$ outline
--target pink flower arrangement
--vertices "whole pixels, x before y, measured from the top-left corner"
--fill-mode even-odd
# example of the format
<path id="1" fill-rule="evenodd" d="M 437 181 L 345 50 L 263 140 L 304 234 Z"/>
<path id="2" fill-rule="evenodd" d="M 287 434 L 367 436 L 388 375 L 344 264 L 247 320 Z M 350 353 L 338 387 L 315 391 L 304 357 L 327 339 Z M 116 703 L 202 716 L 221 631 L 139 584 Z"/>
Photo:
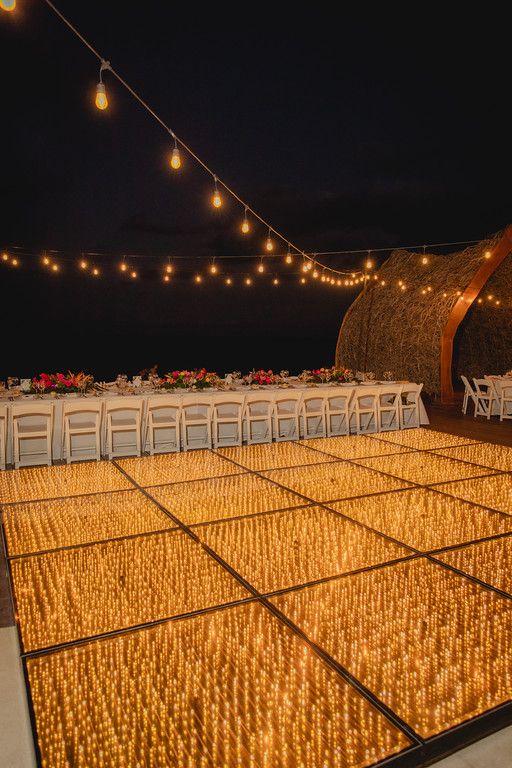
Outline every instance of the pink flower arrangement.
<path id="1" fill-rule="evenodd" d="M 274 374 L 272 370 L 264 371 L 266 370 L 259 370 L 257 371 L 253 370 L 243 378 L 244 383 L 250 385 L 252 384 L 257 385 L 267 385 L 274 384 L 278 383 L 281 379 L 279 375 Z"/>
<path id="2" fill-rule="evenodd" d="M 164 389 L 176 389 L 180 388 L 187 389 L 203 389 L 218 386 L 219 382 L 219 378 L 215 372 L 208 372 L 206 368 L 192 370 L 176 370 L 168 373 L 159 381 L 159 386 Z"/>
<path id="3" fill-rule="evenodd" d="M 53 374 L 41 373 L 39 377 L 32 377 L 30 392 L 46 393 L 55 392 L 60 393 L 83 392 L 90 390 L 93 386 L 94 380 L 92 375 L 87 375 L 82 372 L 75 374 L 69 371 L 67 375 L 60 373 Z"/>
<path id="4" fill-rule="evenodd" d="M 343 382 L 349 382 L 354 380 L 353 372 L 347 368 L 337 368 L 334 366 L 329 368 L 323 367 L 309 371 L 304 371 L 301 377 L 303 380 L 314 383 Z"/>

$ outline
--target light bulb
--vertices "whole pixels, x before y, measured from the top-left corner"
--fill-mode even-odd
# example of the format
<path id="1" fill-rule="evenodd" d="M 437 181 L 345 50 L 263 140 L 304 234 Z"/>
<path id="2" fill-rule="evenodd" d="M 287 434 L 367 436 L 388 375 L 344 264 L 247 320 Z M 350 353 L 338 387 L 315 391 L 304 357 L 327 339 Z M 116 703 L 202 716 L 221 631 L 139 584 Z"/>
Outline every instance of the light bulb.
<path id="1" fill-rule="evenodd" d="M 172 169 L 176 170 L 180 169 L 181 165 L 181 159 L 179 150 L 177 146 L 176 145 L 172 151 L 170 164 Z"/>
<path id="2" fill-rule="evenodd" d="M 421 291 L 422 295 L 426 295 L 426 291 L 427 293 L 426 289 L 422 289 Z"/>
<path id="3" fill-rule="evenodd" d="M 342 286 L 340 285 L 342 284 L 340 279 L 339 278 L 336 282 L 337 287 L 338 286 Z"/>
<path id="4" fill-rule="evenodd" d="M 324 274 L 322 274 L 321 277 L 321 282 L 325 282 L 326 280 L 326 278 Z M 347 285 L 347 281 L 345 281 L 346 283 Z"/>
<path id="5" fill-rule="evenodd" d="M 304 262 L 302 267 L 302 271 L 305 272 L 309 271 L 308 270 L 307 264 Z"/>
<path id="6" fill-rule="evenodd" d="M 302 283 L 300 284 L 305 284 L 306 282 L 306 281 L 305 277 L 302 277 L 300 281 Z"/>
<path id="7" fill-rule="evenodd" d="M 293 258 L 291 254 L 289 252 L 286 256 L 285 261 L 287 264 L 291 264 L 293 262 Z"/>
<path id="8" fill-rule="evenodd" d="M 447 297 L 447 293 L 445 292 L 443 292 L 443 297 L 445 298 Z"/>
<path id="9" fill-rule="evenodd" d="M 88 266 L 87 262 L 84 260 L 83 259 L 80 263 L 80 267 L 82 270 L 86 270 Z"/>
<path id="10" fill-rule="evenodd" d="M 217 186 L 217 177 L 214 177 L 214 185 L 215 183 L 214 193 L 212 199 L 213 206 L 216 208 L 220 208 L 222 204 L 222 199 Z"/>
<path id="11" fill-rule="evenodd" d="M 104 84 L 101 80 L 97 85 L 96 92 L 95 104 L 98 109 L 103 111 L 103 110 L 107 109 L 108 105 L 108 101 Z"/>
<path id="12" fill-rule="evenodd" d="M 168 274 L 172 274 L 173 270 L 173 266 L 171 264 L 167 264 L 165 268 L 165 272 Z"/>
<path id="13" fill-rule="evenodd" d="M 3 254 L 2 252 L 2 259 L 5 263 L 6 262 L 10 259 L 9 258 L 8 254 L 4 252 Z"/>
<path id="14" fill-rule="evenodd" d="M 401 290 L 404 291 L 406 290 L 406 287 L 403 283 L 401 286 Z"/>
<path id="15" fill-rule="evenodd" d="M 386 285 L 386 281 L 385 280 L 381 280 L 381 286 L 385 286 Z"/>
<path id="16" fill-rule="evenodd" d="M 318 271 L 315 269 L 312 274 L 312 277 L 315 279 L 317 279 L 319 275 Z"/>
<path id="17" fill-rule="evenodd" d="M 53 264 L 52 265 L 52 271 L 57 272 L 59 271 L 59 265 L 55 263 Z"/>
<path id="18" fill-rule="evenodd" d="M 496 300 L 496 305 L 499 306 L 501 302 L 499 301 L 501 300 Z"/>
<path id="19" fill-rule="evenodd" d="M 95 276 L 99 276 L 100 273 L 98 268 L 95 267 L 94 269 L 93 267 L 92 274 Z"/>
<path id="20" fill-rule="evenodd" d="M 484 258 L 488 260 L 489 259 L 490 259 L 492 255 L 491 251 L 487 250 L 484 254 Z"/>
<path id="21" fill-rule="evenodd" d="M 138 276 L 138 275 L 137 271 L 133 270 L 131 273 L 131 277 L 132 279 L 136 279 Z"/>
<path id="22" fill-rule="evenodd" d="M 344 284 L 345 286 L 349 286 L 349 280 L 347 279 L 345 279 Z"/>
<path id="23" fill-rule="evenodd" d="M 279 286 L 279 280 L 278 278 L 274 278 L 273 281 L 273 285 L 277 286 L 278 284 Z"/>
<path id="24" fill-rule="evenodd" d="M 244 214 L 244 218 L 241 226 L 241 230 L 243 234 L 247 234 L 250 230 L 250 226 L 247 217 L 247 209 L 246 207 Z"/>
<path id="25" fill-rule="evenodd" d="M 433 290 L 431 286 L 428 286 L 427 289 L 428 292 L 432 292 L 432 290 Z"/>
<path id="26" fill-rule="evenodd" d="M 259 273 L 263 273 L 265 270 L 264 264 L 261 262 L 260 262 L 257 268 L 257 270 Z"/>
<path id="27" fill-rule="evenodd" d="M 429 261 L 428 257 L 424 256 L 423 256 L 421 260 L 421 263 L 424 265 L 428 265 Z"/>
<path id="28" fill-rule="evenodd" d="M 11 261 L 12 266 L 17 267 L 19 264 L 19 262 L 17 258 L 13 258 Z"/>
<path id="29" fill-rule="evenodd" d="M 479 303 L 477 304 L 481 304 L 483 300 L 481 299 L 483 298 L 478 298 L 477 302 Z"/>
<path id="30" fill-rule="evenodd" d="M 270 231 L 269 233 L 266 242 L 266 249 L 268 252 L 272 252 L 274 248 L 274 245 L 272 240 L 270 236 Z"/>
<path id="31" fill-rule="evenodd" d="M 120 265 L 120 269 L 122 272 L 126 272 L 128 267 L 127 266 L 126 262 L 122 261 Z"/>
<path id="32" fill-rule="evenodd" d="M 164 282 L 169 282 L 170 280 L 170 278 L 168 274 L 165 274 L 163 278 Z"/>
<path id="33" fill-rule="evenodd" d="M 214 264 L 212 264 L 209 270 L 211 274 L 216 274 L 218 273 L 218 269 L 216 265 Z"/>
<path id="34" fill-rule="evenodd" d="M 50 264 L 50 260 L 46 255 L 42 260 L 43 264 L 47 266 Z"/>
<path id="35" fill-rule="evenodd" d="M 225 283 L 226 285 L 230 285 L 232 284 L 232 280 L 229 276 L 228 278 L 226 278 Z"/>
<path id="36" fill-rule="evenodd" d="M 365 264 L 366 269 L 370 270 L 373 268 L 374 264 L 374 263 L 371 259 L 367 259 L 366 263 Z"/>
<path id="37" fill-rule="evenodd" d="M 487 297 L 488 300 L 491 301 L 492 301 L 493 297 L 494 298 L 492 294 L 489 294 Z"/>
<path id="38" fill-rule="evenodd" d="M 194 280 L 195 278 L 195 282 L 198 284 L 202 282 L 202 276 L 200 274 L 196 274 Z"/>
<path id="39" fill-rule="evenodd" d="M 248 277 L 248 278 L 245 279 L 245 284 L 248 286 L 252 285 L 252 279 Z"/>
<path id="40" fill-rule="evenodd" d="M 0 0 L 0 8 L 5 11 L 10 12 L 14 11 L 16 7 L 16 0 Z"/>

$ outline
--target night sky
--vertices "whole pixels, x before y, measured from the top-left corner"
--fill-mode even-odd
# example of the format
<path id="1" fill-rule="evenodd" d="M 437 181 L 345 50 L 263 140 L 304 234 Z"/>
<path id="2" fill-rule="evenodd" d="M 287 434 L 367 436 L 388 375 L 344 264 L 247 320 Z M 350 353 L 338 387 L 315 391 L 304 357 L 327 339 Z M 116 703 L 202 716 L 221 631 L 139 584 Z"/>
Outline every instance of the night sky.
<path id="1" fill-rule="evenodd" d="M 343 7 L 333 16 L 327 3 L 306 8 L 286 4 L 281 17 L 274 4 L 211 5 L 188 3 L 186 10 L 164 0 L 115 3 L 56 1 L 60 8 L 189 145 L 258 212 L 297 245 L 312 252 L 478 239 L 510 223 L 510 129 L 506 117 L 511 99 L 508 27 L 490 13 L 452 22 L 428 6 L 414 7 L 408 17 L 387 8 L 379 15 L 367 4 L 356 17 Z M 264 279 L 253 273 L 267 233 L 255 225 L 248 239 L 237 232 L 244 210 L 225 196 L 221 212 L 211 209 L 212 180 L 188 157 L 178 175 L 167 168 L 171 140 L 107 72 L 105 79 L 111 107 L 102 114 L 92 106 L 100 66 L 41 0 L 18 0 L 18 14 L 0 14 L 0 50 L 2 78 L 0 248 L 22 247 L 21 253 L 41 254 L 44 248 L 62 251 L 59 275 L 45 273 L 36 257 L 23 256 L 19 271 L 0 264 L 0 296 L 3 312 L 0 377 L 33 375 L 44 370 L 83 369 L 105 379 L 159 363 L 160 371 L 203 365 L 221 372 L 262 366 L 295 371 L 332 363 L 341 316 L 356 294 L 319 285 L 300 286 L 297 270 L 273 260 Z M 204 272 L 213 256 L 236 281 L 231 289 L 210 277 L 198 288 L 192 278 L 196 269 Z M 100 281 L 79 273 L 76 264 L 82 250 L 100 253 L 93 259 L 103 273 Z M 136 283 L 122 278 L 117 269 L 120 253 L 152 256 L 128 260 L 141 272 Z M 361 267 L 363 255 L 333 256 L 328 264 L 348 269 Z M 178 269 L 171 285 L 161 283 L 161 265 L 169 255 Z M 251 272 L 256 279 L 252 288 L 242 288 L 241 274 Z M 278 289 L 270 284 L 274 273 L 282 279 Z"/>

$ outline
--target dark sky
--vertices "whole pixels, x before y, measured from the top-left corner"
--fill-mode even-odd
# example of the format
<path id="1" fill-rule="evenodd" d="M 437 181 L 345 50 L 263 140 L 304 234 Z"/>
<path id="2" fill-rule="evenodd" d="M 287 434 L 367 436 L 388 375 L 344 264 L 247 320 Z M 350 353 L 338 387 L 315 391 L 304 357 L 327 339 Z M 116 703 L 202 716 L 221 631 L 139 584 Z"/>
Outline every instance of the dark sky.
<path id="1" fill-rule="evenodd" d="M 190 4 L 184 9 L 162 0 L 117 3 L 56 1 L 61 9 L 194 150 L 253 207 L 302 248 L 311 251 L 384 247 L 480 238 L 510 223 L 510 129 L 506 119 L 511 97 L 507 29 L 496 15 L 465 16 L 453 22 L 430 6 L 415 6 L 407 16 L 387 8 L 378 16 L 369 3 L 355 17 L 343 5 L 335 15 L 327 2 L 300 11 L 292 4 Z M 227 287 L 211 278 L 198 288 L 190 279 L 196 267 L 204 270 L 212 257 L 259 255 L 266 232 L 257 226 L 246 240 L 237 233 L 242 210 L 228 199 L 220 214 L 210 209 L 211 179 L 189 159 L 177 176 L 166 167 L 170 138 L 107 73 L 110 108 L 102 114 L 92 106 L 99 68 L 96 61 L 50 11 L 42 0 L 18 0 L 19 14 L 0 16 L 2 192 L 0 247 L 18 245 L 34 253 L 54 247 L 66 255 L 60 275 L 48 275 L 27 255 L 18 272 L 0 265 L 0 296 L 8 329 L 0 358 L 0 377 L 32 374 L 44 369 L 83 368 L 102 377 L 159 363 L 160 370 L 204 364 L 220 371 L 261 366 L 296 370 L 332 362 L 339 321 L 355 294 L 315 285 L 303 287 L 277 259 L 268 271 L 283 278 L 278 289 L 271 288 L 269 276 L 250 289 Z M 115 268 L 121 252 L 153 255 L 153 259 L 133 260 L 142 275 L 135 285 L 122 280 Z M 103 274 L 100 281 L 78 274 L 76 259 L 82 250 L 102 252 L 95 260 Z M 161 258 L 175 256 L 179 271 L 171 287 L 160 283 Z M 221 262 L 224 273 L 254 270 L 254 261 Z M 362 256 L 333 257 L 331 265 L 358 269 Z"/>

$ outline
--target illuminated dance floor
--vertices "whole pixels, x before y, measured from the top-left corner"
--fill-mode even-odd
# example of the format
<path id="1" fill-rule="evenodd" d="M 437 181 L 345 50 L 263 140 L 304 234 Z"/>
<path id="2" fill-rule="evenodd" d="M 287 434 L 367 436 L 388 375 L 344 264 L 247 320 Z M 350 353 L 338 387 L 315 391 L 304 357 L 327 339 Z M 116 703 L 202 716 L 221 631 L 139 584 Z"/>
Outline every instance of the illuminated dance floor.
<path id="1" fill-rule="evenodd" d="M 109 766 L 172 766 L 178 768 L 357 768 L 375 765 L 420 766 L 507 724 L 512 716 L 512 450 L 424 428 L 369 436 L 352 436 L 49 467 L 0 472 L 2 523 L 38 760 L 45 768 Z"/>

